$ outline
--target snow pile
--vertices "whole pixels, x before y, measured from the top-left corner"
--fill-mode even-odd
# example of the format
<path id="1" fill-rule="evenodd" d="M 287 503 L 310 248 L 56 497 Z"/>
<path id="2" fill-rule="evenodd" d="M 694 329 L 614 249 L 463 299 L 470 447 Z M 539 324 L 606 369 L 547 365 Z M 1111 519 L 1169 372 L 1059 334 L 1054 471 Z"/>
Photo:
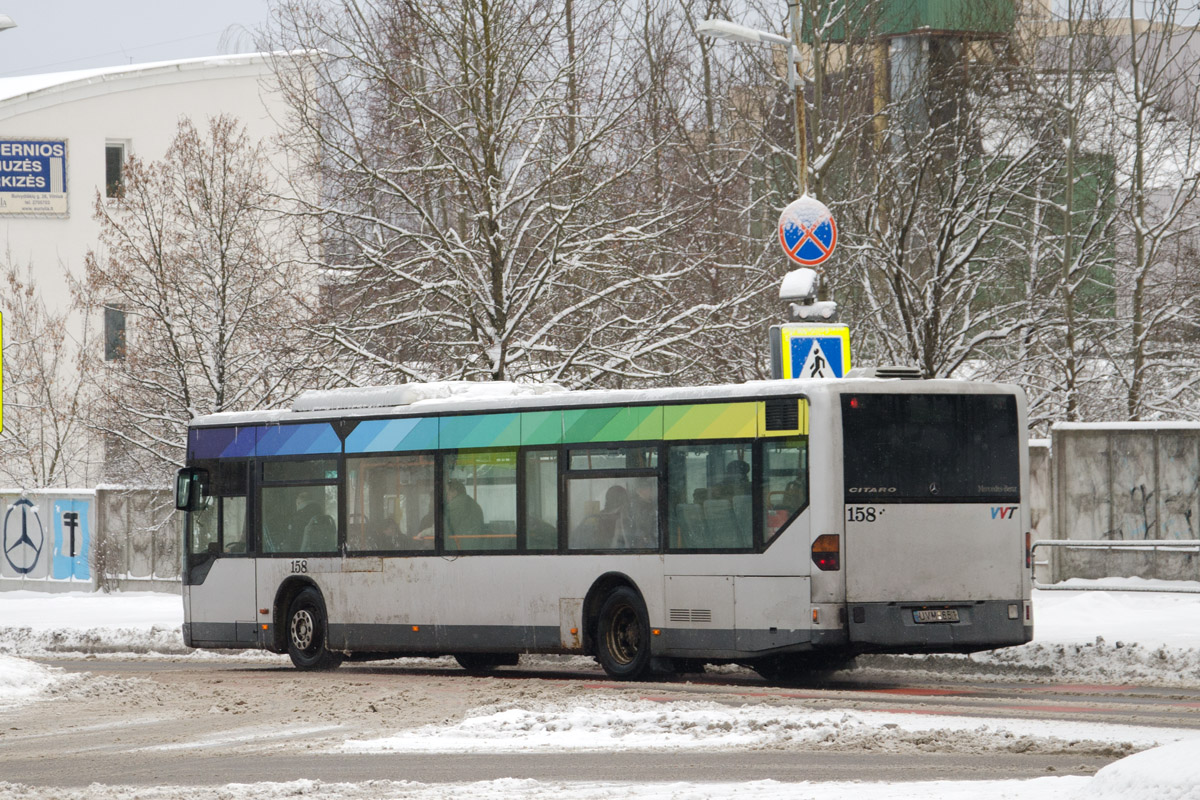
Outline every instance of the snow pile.
<path id="1" fill-rule="evenodd" d="M 979 680 L 1017 680 L 1025 681 L 1194 686 L 1200 677 L 1200 613 L 1200 594 L 1143 591 L 1148 588 L 1171 588 L 1178 584 L 1138 579 L 1106 579 L 1102 581 L 1072 581 L 1075 586 L 1124 585 L 1135 591 L 1034 591 L 1034 642 L 1027 645 L 967 655 L 915 656 L 872 656 L 859 659 L 860 668 L 883 676 L 900 670 L 911 675 L 914 670 Z"/>
<path id="2" fill-rule="evenodd" d="M 1121 755 L 1165 742 L 1193 738 L 1200 744 L 1200 731 L 1029 719 L 982 719 L 931 714 L 909 715 L 882 712 L 822 711 L 767 705 L 733 707 L 711 702 L 672 702 L 668 704 L 596 694 L 579 697 L 570 703 L 478 709 L 456 723 L 424 726 L 381 739 L 348 741 L 339 748 L 342 753 L 467 753 L 472 752 L 655 751 L 753 749 L 822 749 L 895 752 L 995 752 Z"/>
<path id="3" fill-rule="evenodd" d="M 1188 740 L 1160 747 L 1128 757 L 1101 769 L 1089 782 L 1085 791 L 1077 796 L 1091 800 L 1200 800 L 1200 741 Z"/>
<path id="4" fill-rule="evenodd" d="M 310 390 L 303 393 L 294 401 L 292 408 L 295 412 L 341 410 L 406 406 L 433 400 L 459 399 L 470 400 L 533 396 L 567 392 L 561 385 L 547 383 L 518 383 L 507 381 L 443 381 L 324 390 Z"/>
<path id="5" fill-rule="evenodd" d="M 21 590 L 0 592 L 0 651 L 23 656 L 118 653 L 183 655 L 189 652 L 182 640 L 183 607 L 181 596 L 154 592 L 72 593 L 49 593 Z"/>
<path id="6" fill-rule="evenodd" d="M 49 688 L 52 682 L 52 671 L 48 668 L 26 660 L 0 654 L 0 711 L 6 710 L 38 698 Z"/>

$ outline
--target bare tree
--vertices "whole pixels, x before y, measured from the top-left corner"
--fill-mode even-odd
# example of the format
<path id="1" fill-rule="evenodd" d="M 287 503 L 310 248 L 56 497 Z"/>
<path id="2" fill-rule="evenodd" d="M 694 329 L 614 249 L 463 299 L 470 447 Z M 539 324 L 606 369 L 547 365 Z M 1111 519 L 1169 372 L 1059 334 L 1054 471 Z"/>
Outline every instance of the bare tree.
<path id="1" fill-rule="evenodd" d="M 291 140 L 311 154 L 326 194 L 306 210 L 322 222 L 314 258 L 329 274 L 334 303 L 322 331 L 346 367 L 346 380 L 509 379 L 554 381 L 577 386 L 679 378 L 697 359 L 698 335 L 754 291 L 733 285 L 716 298 L 689 295 L 698 265 L 666 241 L 689 224 L 701 199 L 680 192 L 669 144 L 679 124 L 666 89 L 674 55 L 657 32 L 637 45 L 620 2 L 573 2 L 565 8 L 548 0 L 463 0 L 447 4 L 371 0 L 333 4 L 295 4 L 282 9 L 283 44 L 321 53 L 283 81 L 298 122 Z M 664 18 L 650 9 L 639 30 L 656 27 Z"/>
<path id="2" fill-rule="evenodd" d="M 1117 130 L 1106 102 L 1114 75 L 1106 21 L 1113 0 L 1070 0 L 1054 14 L 1020 20 L 1011 76 L 1016 101 L 1025 109 L 1023 138 L 1034 142 L 1037 159 L 1048 165 L 1024 191 L 1026 212 L 1007 236 L 1012 252 L 1020 254 L 1013 277 L 1035 321 L 1003 352 L 995 352 L 989 374 L 1022 383 L 1030 398 L 1031 419 L 1040 426 L 1061 418 L 1071 421 L 1091 418 L 1099 409 L 1112 406 L 1112 370 L 1104 355 L 1104 342 L 1112 338 L 1115 324 L 1114 245 L 1116 214 L 1116 181 L 1113 148 Z"/>
<path id="3" fill-rule="evenodd" d="M 203 413 L 273 407 L 290 399 L 304 382 L 312 354 L 302 330 L 307 314 L 306 282 L 291 260 L 295 246 L 289 229 L 267 205 L 272 185 L 262 145 L 251 142 L 238 122 L 223 116 L 211 119 L 202 135 L 188 119 L 181 120 L 176 137 L 162 162 L 145 163 L 132 157 L 126 167 L 120 199 L 97 197 L 94 213 L 101 226 L 100 249 L 88 253 L 86 286 L 76 287 L 79 303 L 99 302 L 122 310 L 129 320 L 124 353 L 89 370 L 100 375 L 94 427 L 106 438 L 109 479 L 138 483 L 159 481 L 165 471 L 183 462 L 187 422 Z"/>
<path id="4" fill-rule="evenodd" d="M 32 264 L 22 269 L 12 263 L 11 254 L 3 267 L 7 288 L 3 298 L 4 346 L 4 417 L 0 440 L 0 480 L 8 487 L 26 488 L 87 486 L 90 465 L 89 436 L 81 415 L 89 397 L 84 381 L 72 377 L 81 343 L 72 341 L 67 333 L 66 314 L 50 311 L 40 295 Z"/>
<path id="5" fill-rule="evenodd" d="M 1177 413 L 1182 395 L 1195 392 L 1194 358 L 1181 358 L 1178 328 L 1189 325 L 1197 304 L 1196 295 L 1178 292 L 1172 284 L 1173 257 L 1193 245 L 1200 221 L 1200 31 L 1185 22 L 1195 4 L 1178 0 L 1130 1 L 1120 28 L 1113 35 L 1115 71 L 1111 107 L 1121 131 L 1117 154 L 1122 193 L 1118 216 L 1121 246 L 1118 252 L 1117 279 L 1127 299 L 1127 346 L 1113 352 L 1113 359 L 1128 366 L 1121 370 L 1127 416 L 1132 420 Z"/>

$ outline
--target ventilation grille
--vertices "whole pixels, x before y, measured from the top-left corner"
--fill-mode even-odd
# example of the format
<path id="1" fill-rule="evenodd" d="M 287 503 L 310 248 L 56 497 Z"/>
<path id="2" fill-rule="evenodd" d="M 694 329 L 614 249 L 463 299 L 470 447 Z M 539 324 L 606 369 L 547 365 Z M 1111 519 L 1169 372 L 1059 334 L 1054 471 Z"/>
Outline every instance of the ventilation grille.
<path id="1" fill-rule="evenodd" d="M 765 428 L 769 431 L 796 431 L 799 426 L 799 404 L 797 399 L 793 398 L 765 400 Z"/>
<path id="2" fill-rule="evenodd" d="M 712 623 L 712 612 L 708 609 L 669 609 L 669 621 L 676 622 Z"/>

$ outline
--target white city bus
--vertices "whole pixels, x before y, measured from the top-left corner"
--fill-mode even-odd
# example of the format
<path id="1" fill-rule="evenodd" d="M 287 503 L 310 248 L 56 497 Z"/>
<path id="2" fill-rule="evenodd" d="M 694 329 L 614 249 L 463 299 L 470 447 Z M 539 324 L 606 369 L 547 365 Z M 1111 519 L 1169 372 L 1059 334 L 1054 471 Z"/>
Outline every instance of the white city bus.
<path id="1" fill-rule="evenodd" d="M 261 648 L 287 654 L 300 669 L 331 668 L 348 659 L 452 655 L 470 671 L 515 664 L 521 653 L 592 654 L 618 680 L 711 662 L 745 663 L 770 678 L 786 678 L 863 653 L 971 652 L 1031 641 L 1026 398 L 1017 386 L 969 382 L 855 378 L 641 391 L 579 391 L 500 384 L 428 384 L 305 394 L 287 411 L 211 415 L 197 419 L 189 431 L 187 467 L 178 473 L 177 506 L 187 511 L 184 574 L 185 642 L 199 648 Z"/>

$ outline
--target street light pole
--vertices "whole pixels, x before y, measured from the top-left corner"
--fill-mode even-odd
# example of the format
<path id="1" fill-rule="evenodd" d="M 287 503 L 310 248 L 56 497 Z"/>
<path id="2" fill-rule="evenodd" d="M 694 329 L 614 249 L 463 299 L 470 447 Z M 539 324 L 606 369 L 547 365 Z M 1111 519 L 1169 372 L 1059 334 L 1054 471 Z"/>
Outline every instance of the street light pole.
<path id="1" fill-rule="evenodd" d="M 801 56 L 801 24 L 799 0 L 790 0 L 789 5 L 789 13 L 791 32 L 791 47 L 789 71 L 789 78 L 793 85 L 795 113 L 795 141 L 797 161 L 797 180 L 798 198 L 808 195 L 806 112 L 806 103 L 804 89 L 804 77 Z M 793 69 L 795 77 L 791 78 Z"/>
<path id="2" fill-rule="evenodd" d="M 793 0 L 789 4 L 791 38 L 739 25 L 726 20 L 710 19 L 698 23 L 695 28 L 697 34 L 731 41 L 780 45 L 786 49 L 788 65 L 788 81 L 793 93 L 796 120 L 795 129 L 795 141 L 797 164 L 797 193 L 800 198 L 808 194 L 807 167 L 806 104 L 804 93 L 804 80 L 801 65 L 801 32 L 799 0 Z"/>

